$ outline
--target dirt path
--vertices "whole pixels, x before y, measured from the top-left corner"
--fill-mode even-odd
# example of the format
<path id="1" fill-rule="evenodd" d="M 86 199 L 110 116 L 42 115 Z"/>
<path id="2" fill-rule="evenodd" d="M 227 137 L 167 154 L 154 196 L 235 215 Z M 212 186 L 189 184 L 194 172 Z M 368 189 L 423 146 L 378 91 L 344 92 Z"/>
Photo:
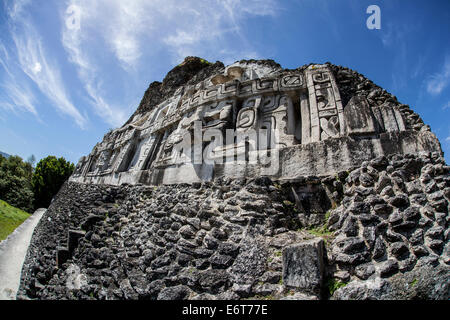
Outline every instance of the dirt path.
<path id="1" fill-rule="evenodd" d="M 0 242 L 0 300 L 15 300 L 17 291 L 19 286 L 22 267 L 27 251 L 34 229 L 41 218 L 46 211 L 46 209 L 39 209 L 27 219 L 11 234 L 4 241 Z"/>

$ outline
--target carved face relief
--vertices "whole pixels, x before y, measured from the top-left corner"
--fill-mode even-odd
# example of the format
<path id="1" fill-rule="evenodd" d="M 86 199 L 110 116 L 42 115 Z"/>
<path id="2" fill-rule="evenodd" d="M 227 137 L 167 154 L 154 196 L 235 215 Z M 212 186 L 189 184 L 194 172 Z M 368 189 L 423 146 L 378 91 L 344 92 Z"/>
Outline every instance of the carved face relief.
<path id="1" fill-rule="evenodd" d="M 260 111 L 263 113 L 271 112 L 275 110 L 279 107 L 279 96 L 277 96 L 271 95 L 273 96 L 269 96 L 265 97 L 261 105 Z"/>
<path id="2" fill-rule="evenodd" d="M 261 96 L 252 97 L 247 99 L 243 104 L 243 108 L 239 111 L 236 122 L 236 129 L 246 129 L 256 124 L 257 116 L 257 111 L 260 106 L 262 98 Z"/>
<path id="3" fill-rule="evenodd" d="M 339 135 L 339 120 L 337 116 L 333 116 L 328 119 L 324 118 L 320 118 L 320 124 L 322 131 L 321 136 L 321 140 L 324 140 L 330 137 L 335 137 Z"/>
<path id="4" fill-rule="evenodd" d="M 201 121 L 201 117 L 200 115 L 201 109 L 197 108 L 186 113 L 180 121 L 178 126 L 178 130 L 182 130 L 193 131 L 194 127 L 194 122 L 197 121 Z"/>
<path id="5" fill-rule="evenodd" d="M 236 127 L 239 128 L 248 128 L 252 126 L 255 122 L 256 116 L 256 111 L 252 108 L 243 108 L 245 109 L 241 109 L 238 115 L 238 117 Z"/>
<path id="6" fill-rule="evenodd" d="M 329 73 L 325 72 L 321 72 L 313 74 L 313 81 L 316 83 L 323 83 L 328 82 L 330 81 L 330 77 Z"/>
<path id="7" fill-rule="evenodd" d="M 205 129 L 212 128 L 221 129 L 225 128 L 230 125 L 233 119 L 233 115 L 235 107 L 235 100 L 228 100 L 226 101 L 222 101 L 218 103 L 209 104 L 204 107 L 203 112 L 202 121 L 203 119 L 203 125 Z"/>
<path id="8" fill-rule="evenodd" d="M 98 170 L 103 171 L 108 163 L 111 156 L 111 151 L 110 149 L 106 149 L 101 152 L 99 157 L 96 166 L 98 169 Z"/>

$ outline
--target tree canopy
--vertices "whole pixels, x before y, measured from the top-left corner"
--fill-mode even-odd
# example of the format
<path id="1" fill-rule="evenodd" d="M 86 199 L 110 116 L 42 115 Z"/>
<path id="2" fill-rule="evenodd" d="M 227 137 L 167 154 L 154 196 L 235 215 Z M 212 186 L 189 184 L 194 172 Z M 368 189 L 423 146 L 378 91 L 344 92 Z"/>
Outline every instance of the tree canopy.
<path id="1" fill-rule="evenodd" d="M 69 177 L 72 173 L 74 169 L 74 164 L 66 160 L 62 157 L 57 159 L 55 156 L 49 156 L 42 159 L 37 163 L 32 179 L 32 184 L 35 197 L 35 208 L 46 207 L 50 205 L 52 199 L 57 193 L 63 184 Z"/>
<path id="2" fill-rule="evenodd" d="M 0 199 L 1 199 L 7 202 L 11 205 L 25 211 L 29 212 L 33 212 L 33 200 L 34 200 L 31 182 L 33 173 L 33 168 L 31 163 L 25 162 L 18 156 L 11 156 L 7 158 L 0 155 Z"/>

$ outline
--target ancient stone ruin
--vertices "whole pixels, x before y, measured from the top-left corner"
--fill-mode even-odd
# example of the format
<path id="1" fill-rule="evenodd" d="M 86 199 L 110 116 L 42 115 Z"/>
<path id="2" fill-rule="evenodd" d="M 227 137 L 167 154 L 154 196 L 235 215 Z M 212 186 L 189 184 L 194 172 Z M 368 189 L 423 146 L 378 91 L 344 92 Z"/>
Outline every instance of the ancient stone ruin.
<path id="1" fill-rule="evenodd" d="M 270 60 L 244 60 L 225 67 L 220 61 L 213 64 L 199 58 L 190 57 L 169 72 L 163 82 L 151 83 L 139 107 L 124 126 L 107 133 L 88 156 L 81 158 L 74 173 L 56 197 L 35 231 L 23 270 L 18 298 L 29 299 L 414 299 L 450 299 L 449 272 L 450 256 L 449 231 L 450 175 L 438 140 L 417 114 L 390 94 L 355 71 L 330 64 L 310 64 L 290 71 Z"/>

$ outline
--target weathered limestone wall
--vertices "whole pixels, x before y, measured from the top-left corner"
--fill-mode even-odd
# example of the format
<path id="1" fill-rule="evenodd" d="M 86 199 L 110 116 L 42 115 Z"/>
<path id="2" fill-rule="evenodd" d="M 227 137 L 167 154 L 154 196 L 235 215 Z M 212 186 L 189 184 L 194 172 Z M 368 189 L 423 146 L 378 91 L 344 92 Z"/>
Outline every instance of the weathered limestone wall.
<path id="1" fill-rule="evenodd" d="M 169 73 L 162 83 L 152 83 L 135 113 L 124 126 L 107 134 L 88 156 L 81 159 L 74 174 L 61 190 L 36 228 L 23 270 L 18 297 L 26 299 L 238 299 L 242 298 L 313 299 L 450 299 L 450 247 L 449 243 L 450 167 L 445 163 L 439 141 L 414 111 L 355 71 L 330 64 L 304 66 L 294 70 L 285 70 L 273 61 L 241 61 L 226 67 L 218 62 L 210 66 L 197 58 L 190 58 Z M 249 136 L 246 142 L 232 139 L 223 145 L 217 142 L 227 137 L 227 129 Z M 196 145 L 207 156 L 194 164 Z M 266 135 L 252 136 L 250 132 L 270 129 Z"/>
<path id="2" fill-rule="evenodd" d="M 267 178 L 219 180 L 213 183 L 171 185 L 167 186 L 113 186 L 66 183 L 36 229 L 23 271 L 19 297 L 50 299 L 236 299 L 247 297 L 286 299 L 317 299 L 330 297 L 329 284 L 338 281 L 349 284 L 335 292 L 333 299 L 404 299 L 408 298 L 445 299 L 450 298 L 450 254 L 449 235 L 450 183 L 449 168 L 438 154 L 419 156 L 412 155 L 380 157 L 364 163 L 361 168 L 324 177 L 310 177 L 279 184 Z M 324 224 L 331 232 L 323 232 L 321 228 L 310 229 Z"/>
<path id="3" fill-rule="evenodd" d="M 441 152 L 439 142 L 413 111 L 363 77 L 349 70 L 330 65 L 311 65 L 294 70 L 285 70 L 276 64 L 243 61 L 211 72 L 204 80 L 172 89 L 172 94 L 153 108 L 147 108 L 145 112 L 136 113 L 126 125 L 107 134 L 102 142 L 96 145 L 90 155 L 80 160 L 70 181 L 117 185 L 142 183 L 155 185 L 211 181 L 219 177 L 251 177 L 260 175 L 282 180 L 309 174 L 324 175 L 356 166 L 374 157 L 393 154 Z M 228 139 L 227 129 L 249 142 L 241 141 L 237 138 Z M 265 158 L 267 148 L 273 151 L 269 160 Z M 268 130 L 267 134 L 259 136 L 261 130 Z M 256 161 L 244 161 L 249 158 Z"/>

